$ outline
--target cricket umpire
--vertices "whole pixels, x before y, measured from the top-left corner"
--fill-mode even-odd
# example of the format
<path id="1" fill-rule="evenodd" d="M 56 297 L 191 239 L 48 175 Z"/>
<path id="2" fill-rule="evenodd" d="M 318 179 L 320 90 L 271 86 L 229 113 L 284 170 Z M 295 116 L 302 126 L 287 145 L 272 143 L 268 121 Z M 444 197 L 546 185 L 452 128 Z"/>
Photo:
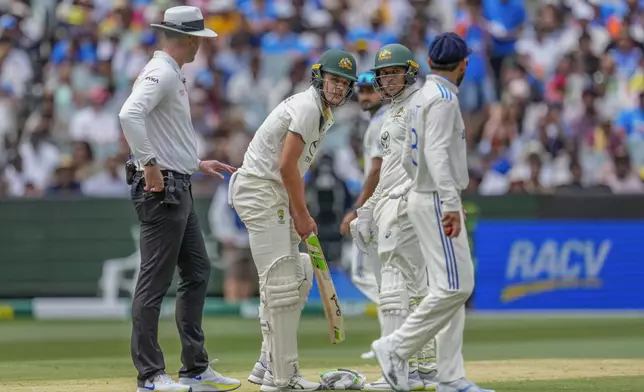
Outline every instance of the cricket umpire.
<path id="1" fill-rule="evenodd" d="M 197 7 L 180 6 L 167 9 L 162 23 L 151 25 L 163 33 L 163 49 L 156 52 L 135 81 L 132 92 L 119 113 L 120 122 L 134 157 L 128 164 L 128 181 L 131 185 L 131 197 L 140 222 L 141 232 L 140 239 L 141 265 L 132 305 L 132 322 L 131 355 L 138 374 L 138 391 L 226 391 L 239 388 L 240 381 L 222 376 L 210 367 L 204 344 L 202 316 L 210 270 L 210 265 L 197 216 L 194 211 L 191 187 L 191 174 L 198 172 L 223 178 L 220 171 L 233 173 L 235 168 L 214 160 L 202 161 L 197 158 L 197 142 L 191 120 L 188 94 L 181 68 L 185 64 L 193 61 L 203 38 L 213 38 L 218 35 L 213 31 L 205 28 L 202 13 Z M 180 278 L 176 302 L 176 322 L 180 336 L 182 348 L 181 358 L 183 366 L 180 370 L 178 383 L 165 373 L 164 357 L 158 343 L 158 324 L 161 303 L 172 281 L 177 266 Z"/>

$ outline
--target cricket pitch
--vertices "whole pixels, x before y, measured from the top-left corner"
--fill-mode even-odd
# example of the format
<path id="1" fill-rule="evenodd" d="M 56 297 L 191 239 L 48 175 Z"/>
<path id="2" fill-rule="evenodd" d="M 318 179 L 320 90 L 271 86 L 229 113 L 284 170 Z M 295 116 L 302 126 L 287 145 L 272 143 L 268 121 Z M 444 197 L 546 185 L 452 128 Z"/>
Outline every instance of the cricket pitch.
<path id="1" fill-rule="evenodd" d="M 644 375 L 644 359 L 523 359 L 521 360 L 473 361 L 466 364 L 467 373 L 469 378 L 481 384 L 492 382 L 511 381 L 560 380 L 566 379 L 608 377 L 613 376 L 635 376 Z M 7 392 L 118 392 L 135 391 L 134 381 L 130 378 L 104 378 L 104 379 L 37 381 L 14 381 L 7 383 L 0 382 L 0 390 Z M 377 379 L 379 375 L 379 368 L 373 365 L 355 367 L 366 376 L 369 381 Z M 247 373 L 229 374 L 243 380 L 240 392 L 258 391 L 259 387 L 246 381 Z M 319 373 L 327 369 L 303 369 L 303 374 L 310 380 L 319 380 Z"/>

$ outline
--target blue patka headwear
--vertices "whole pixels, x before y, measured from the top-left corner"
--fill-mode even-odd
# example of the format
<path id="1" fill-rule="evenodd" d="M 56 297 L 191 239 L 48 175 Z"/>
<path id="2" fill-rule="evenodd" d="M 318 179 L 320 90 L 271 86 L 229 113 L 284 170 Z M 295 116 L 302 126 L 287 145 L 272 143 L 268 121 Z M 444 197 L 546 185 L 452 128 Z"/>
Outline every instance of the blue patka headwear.
<path id="1" fill-rule="evenodd" d="M 466 43 L 460 36 L 452 32 L 438 34 L 432 42 L 430 46 L 428 56 L 432 64 L 441 65 L 455 64 L 458 63 L 467 57 L 471 52 Z"/>
<path id="2" fill-rule="evenodd" d="M 364 86 L 373 86 L 375 75 L 373 72 L 369 71 L 365 72 L 363 72 L 358 75 L 358 79 L 355 85 L 359 87 Z"/>

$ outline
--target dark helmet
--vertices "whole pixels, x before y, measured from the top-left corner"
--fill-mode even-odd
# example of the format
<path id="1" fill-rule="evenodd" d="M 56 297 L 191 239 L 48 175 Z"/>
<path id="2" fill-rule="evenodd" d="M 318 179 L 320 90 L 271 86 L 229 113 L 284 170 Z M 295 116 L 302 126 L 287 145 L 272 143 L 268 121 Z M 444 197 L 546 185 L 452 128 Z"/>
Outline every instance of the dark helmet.
<path id="1" fill-rule="evenodd" d="M 346 51 L 338 49 L 331 49 L 322 54 L 318 62 L 312 66 L 312 70 L 311 83 L 313 87 L 317 89 L 324 100 L 323 87 L 323 73 L 329 73 L 349 80 L 349 87 L 346 95 L 340 105 L 344 103 L 351 96 L 354 84 L 357 80 L 356 60 L 353 55 Z"/>
<path id="2" fill-rule="evenodd" d="M 380 91 L 382 87 L 379 81 L 380 76 L 379 71 L 384 68 L 391 67 L 402 67 L 406 68 L 405 75 L 405 86 L 415 85 L 419 70 L 419 65 L 414 60 L 413 52 L 405 46 L 400 44 L 390 44 L 381 48 L 377 53 L 374 65 L 372 69 L 376 76 L 374 82 L 375 88 Z"/>

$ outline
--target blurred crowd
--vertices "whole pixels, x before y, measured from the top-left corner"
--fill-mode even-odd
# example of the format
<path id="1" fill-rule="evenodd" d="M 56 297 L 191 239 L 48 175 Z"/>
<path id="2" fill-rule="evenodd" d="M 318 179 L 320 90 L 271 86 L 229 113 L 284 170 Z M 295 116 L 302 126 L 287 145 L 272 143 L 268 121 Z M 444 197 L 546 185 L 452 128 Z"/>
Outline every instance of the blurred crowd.
<path id="1" fill-rule="evenodd" d="M 441 31 L 457 31 L 473 50 L 459 98 L 467 130 L 471 184 L 467 192 L 485 195 L 520 194 L 644 194 L 644 0 L 184 0 L 0 0 L 0 197 L 128 197 L 123 165 L 130 154 L 116 115 L 131 90 L 132 82 L 161 42 L 149 25 L 162 19 L 166 7 L 183 4 L 201 7 L 208 27 L 219 33 L 219 38 L 205 41 L 194 62 L 184 67 L 201 159 L 218 159 L 239 166 L 248 143 L 267 114 L 284 98 L 309 87 L 310 66 L 328 48 L 346 48 L 356 55 L 359 71 L 369 70 L 379 46 L 398 41 L 413 50 L 421 67 L 419 86 L 427 74 L 427 48 L 433 37 Z M 362 185 L 362 138 L 369 119 L 354 100 L 335 111 L 336 123 L 320 148 L 318 160 L 306 178 L 308 203 L 320 230 L 328 260 L 340 259 L 338 224 Z M 213 198 L 210 216 L 212 231 L 223 246 L 222 258 L 231 265 L 227 273 L 226 298 L 245 298 L 256 289 L 245 228 L 226 204 L 226 183 L 195 175 L 193 194 Z"/>
<path id="2" fill-rule="evenodd" d="M 450 0 L 186 0 L 179 3 L 201 7 L 208 26 L 219 33 L 219 39 L 205 41 L 195 62 L 184 66 L 201 157 L 219 159 L 239 166 L 248 142 L 267 114 L 284 98 L 309 87 L 309 67 L 327 48 L 342 47 L 355 52 L 360 72 L 368 69 L 379 46 L 398 41 L 413 49 L 421 68 L 420 85 L 428 71 L 426 58 L 428 44 L 436 33 L 449 30 L 461 34 L 473 50 L 460 96 L 470 149 L 470 191 L 486 195 L 513 193 L 644 193 L 644 2 L 637 0 Z M 164 9 L 180 2 L 165 0 L 0 0 L 0 196 L 33 197 L 64 195 L 128 197 L 122 165 L 129 155 L 116 114 L 130 91 L 134 79 L 161 42 L 148 25 L 161 19 Z M 332 160 L 333 174 L 355 195 L 362 183 L 361 140 L 368 118 L 353 101 L 336 111 L 336 123 L 320 151 Z M 217 183 L 197 176 L 195 193 L 213 196 Z"/>

